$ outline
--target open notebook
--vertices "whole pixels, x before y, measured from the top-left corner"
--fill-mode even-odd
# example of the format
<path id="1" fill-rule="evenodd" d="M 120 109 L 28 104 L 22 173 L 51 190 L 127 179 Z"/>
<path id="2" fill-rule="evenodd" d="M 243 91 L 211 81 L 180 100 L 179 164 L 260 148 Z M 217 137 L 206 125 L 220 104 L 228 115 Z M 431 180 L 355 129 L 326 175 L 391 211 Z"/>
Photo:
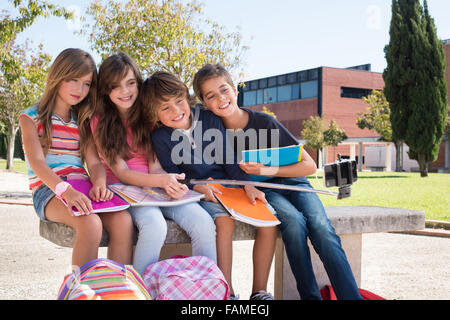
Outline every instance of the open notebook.
<path id="1" fill-rule="evenodd" d="M 173 199 L 166 193 L 164 189 L 158 188 L 144 188 L 116 183 L 108 186 L 112 191 L 126 201 L 132 206 L 175 206 L 198 201 L 204 197 L 203 194 L 190 190 L 182 197 L 178 199 Z"/>
<path id="2" fill-rule="evenodd" d="M 116 195 L 114 195 L 112 199 L 104 202 L 98 202 L 91 200 L 92 205 L 94 213 L 107 212 L 113 212 L 122 210 L 127 209 L 130 205 L 125 201 Z M 84 194 L 89 198 L 89 192 L 92 187 L 92 183 L 88 180 L 69 180 L 65 182 L 67 182 L 76 190 Z M 73 210 L 74 215 L 80 215 L 76 207 L 72 207 L 72 212 Z M 67 207 L 67 203 L 63 200 L 62 201 Z"/>
<path id="3" fill-rule="evenodd" d="M 252 204 L 243 188 L 230 188 L 215 184 L 214 186 L 222 192 L 222 194 L 216 193 L 214 194 L 217 199 L 224 207 L 231 216 L 237 220 L 259 227 L 265 227 L 277 225 L 281 223 L 262 201 L 257 200 L 255 205 Z"/>

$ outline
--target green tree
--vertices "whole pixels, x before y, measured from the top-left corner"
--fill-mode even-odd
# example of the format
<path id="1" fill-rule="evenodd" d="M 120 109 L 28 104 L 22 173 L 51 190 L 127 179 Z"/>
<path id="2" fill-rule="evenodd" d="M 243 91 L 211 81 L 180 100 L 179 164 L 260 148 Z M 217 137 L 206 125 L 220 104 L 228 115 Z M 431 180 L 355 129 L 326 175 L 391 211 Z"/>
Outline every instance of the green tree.
<path id="1" fill-rule="evenodd" d="M 392 132 L 392 128 L 390 120 L 390 108 L 389 103 L 384 95 L 383 91 L 373 90 L 371 94 L 367 97 L 363 97 L 363 99 L 368 105 L 366 113 L 358 113 L 357 125 L 361 130 L 366 128 L 379 134 L 381 141 L 394 142 L 396 149 L 396 172 L 402 172 L 403 151 L 395 141 L 393 141 Z"/>
<path id="2" fill-rule="evenodd" d="M 4 65 L 0 66 L 0 120 L 6 123 L 7 131 L 7 162 L 6 169 L 12 169 L 12 164 L 14 153 L 14 143 L 17 132 L 19 128 L 18 121 L 19 116 L 22 110 L 36 102 L 42 93 L 44 88 L 47 70 L 51 57 L 43 51 L 42 45 L 39 46 L 38 50 L 33 50 L 28 47 L 28 42 L 23 45 L 16 45 L 14 39 L 7 43 L 10 57 L 14 59 L 16 68 L 12 70 Z"/>
<path id="3" fill-rule="evenodd" d="M 99 53 L 103 59 L 119 51 L 125 52 L 132 57 L 145 75 L 161 70 L 175 74 L 190 87 L 195 72 L 205 64 L 219 62 L 229 69 L 235 74 L 241 64 L 243 55 L 248 48 L 241 44 L 241 36 L 239 32 L 226 33 L 224 28 L 213 22 L 202 17 L 202 7 L 194 1 L 160 0 L 129 0 L 123 4 L 110 0 L 105 5 L 101 1 L 95 0 L 87 10 L 87 15 L 92 16 L 94 25 L 85 24 L 81 32 L 89 35 L 91 48 Z"/>
<path id="4" fill-rule="evenodd" d="M 333 146 L 333 160 L 336 160 L 335 153 L 335 147 L 339 145 L 343 140 L 347 139 L 347 136 L 344 130 L 339 128 L 334 120 L 331 120 L 327 130 L 326 129 L 323 133 L 323 137 L 325 145 L 329 146 Z"/>
<path id="5" fill-rule="evenodd" d="M 41 0 L 9 0 L 13 6 L 18 12 L 18 16 L 12 18 L 8 11 L 4 10 L 0 13 L 0 58 L 2 62 L 2 70 L 9 70 L 6 74 L 7 77 L 15 77 L 17 76 L 14 70 L 20 68 L 16 59 L 9 54 L 9 47 L 7 43 L 16 38 L 17 35 L 35 22 L 37 18 L 42 17 L 55 16 L 64 17 L 66 20 L 72 17 L 71 13 L 60 7 Z M 8 80 L 12 81 L 15 79 L 10 79 Z"/>
<path id="6" fill-rule="evenodd" d="M 303 127 L 301 132 L 301 136 L 306 140 L 305 146 L 309 148 L 318 150 L 320 154 L 318 158 L 322 158 L 322 163 L 325 163 L 323 157 L 323 149 L 326 145 L 324 140 L 324 136 L 323 132 L 324 130 L 324 126 L 322 117 L 318 116 L 310 116 L 309 119 L 302 121 Z"/>
<path id="7" fill-rule="evenodd" d="M 7 14 L 0 22 L 0 44 L 3 44 L 14 38 L 18 34 L 34 23 L 37 18 L 42 16 L 47 17 L 51 15 L 63 17 L 67 19 L 72 17 L 72 14 L 60 7 L 41 0 L 29 0 L 25 1 L 19 0 L 9 0 L 13 6 L 19 13 L 18 17 L 12 18 Z"/>
<path id="8" fill-rule="evenodd" d="M 373 90 L 371 94 L 367 97 L 363 97 L 363 100 L 369 105 L 366 109 L 367 113 L 358 113 L 357 126 L 361 129 L 366 129 L 372 130 L 379 134 L 382 141 L 392 142 L 392 130 L 390 122 L 390 111 L 389 104 L 384 95 L 382 91 L 378 90 Z"/>
<path id="9" fill-rule="evenodd" d="M 412 57 L 417 73 L 417 82 L 416 89 L 411 92 L 411 109 L 405 139 L 406 144 L 409 146 L 409 157 L 418 161 L 421 176 L 427 176 L 427 164 L 436 160 L 439 152 L 439 148 L 444 132 L 448 111 L 447 88 L 445 77 L 445 57 L 442 43 L 437 37 L 435 24 L 429 13 L 426 0 L 425 0 L 423 13 L 420 28 L 418 27 L 416 39 L 418 49 L 413 52 Z"/>
<path id="10" fill-rule="evenodd" d="M 444 71 L 445 65 L 442 44 L 437 38 L 434 23 L 429 15 L 426 0 L 424 11 L 418 0 L 392 0 L 392 16 L 390 28 L 390 42 L 385 48 L 387 66 L 383 73 L 385 84 L 384 92 L 390 106 L 393 141 L 400 145 L 404 141 L 410 148 L 409 156 L 419 162 L 421 176 L 427 176 L 427 163 L 435 159 L 444 128 L 447 111 L 447 92 L 442 90 L 442 86 L 445 85 Z"/>

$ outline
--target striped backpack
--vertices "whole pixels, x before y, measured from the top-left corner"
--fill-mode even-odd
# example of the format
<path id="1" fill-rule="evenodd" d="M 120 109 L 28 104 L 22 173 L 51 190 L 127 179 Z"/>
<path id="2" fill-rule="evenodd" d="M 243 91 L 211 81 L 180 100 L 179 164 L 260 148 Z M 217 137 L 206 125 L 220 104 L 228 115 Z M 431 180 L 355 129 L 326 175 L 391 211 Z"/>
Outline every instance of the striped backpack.
<path id="1" fill-rule="evenodd" d="M 194 256 L 190 257 L 176 256 L 168 259 L 157 262 L 148 266 L 143 274 L 143 278 L 152 299 L 159 300 L 227 300 L 230 295 L 228 285 L 222 273 L 214 261 L 207 257 L 203 256 Z"/>
<path id="2" fill-rule="evenodd" d="M 59 290 L 58 296 L 58 300 L 151 300 L 150 296 L 140 275 L 134 269 L 131 265 L 123 265 L 117 262 L 107 259 L 95 259 L 84 264 L 81 268 L 66 276 Z"/>

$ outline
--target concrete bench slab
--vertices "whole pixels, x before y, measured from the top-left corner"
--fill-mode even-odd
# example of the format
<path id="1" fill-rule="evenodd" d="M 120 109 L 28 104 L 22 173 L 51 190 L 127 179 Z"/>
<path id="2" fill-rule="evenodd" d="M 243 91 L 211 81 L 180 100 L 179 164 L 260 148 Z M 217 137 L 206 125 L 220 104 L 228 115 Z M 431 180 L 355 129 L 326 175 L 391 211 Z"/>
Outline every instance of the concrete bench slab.
<path id="1" fill-rule="evenodd" d="M 415 210 L 395 208 L 367 206 L 343 206 L 341 207 L 325 207 L 327 216 L 341 239 L 342 245 L 352 268 L 356 281 L 360 286 L 361 276 L 362 233 L 368 233 L 416 230 L 425 228 L 425 216 L 423 212 Z M 278 237 L 275 255 L 275 284 L 274 293 L 276 299 L 299 299 L 296 287 L 296 282 L 291 272 L 282 241 L 280 237 Z M 164 247 L 160 259 L 176 254 L 190 255 L 190 237 L 174 222 L 167 219 L 168 231 Z M 40 221 L 40 236 L 58 245 L 65 247 L 73 247 L 74 231 L 71 227 L 58 223 L 47 223 Z M 310 244 L 311 257 L 319 288 L 330 282 L 319 258 Z M 254 240 L 255 234 L 255 228 L 247 224 L 236 221 L 234 240 Z M 109 236 L 104 232 L 100 246 L 107 246 Z M 137 235 L 137 229 L 134 235 L 134 243 L 136 243 Z"/>

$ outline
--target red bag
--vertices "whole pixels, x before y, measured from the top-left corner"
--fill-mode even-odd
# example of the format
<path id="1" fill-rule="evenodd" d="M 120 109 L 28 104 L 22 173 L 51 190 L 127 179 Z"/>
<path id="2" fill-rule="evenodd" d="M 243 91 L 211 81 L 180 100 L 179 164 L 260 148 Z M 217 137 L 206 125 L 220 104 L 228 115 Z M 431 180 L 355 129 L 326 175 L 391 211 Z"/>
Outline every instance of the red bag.
<path id="1" fill-rule="evenodd" d="M 336 294 L 335 295 L 333 288 L 329 285 L 327 285 L 321 289 L 320 292 L 323 300 L 338 300 Z M 387 300 L 367 290 L 362 289 L 358 289 L 364 301 L 365 300 Z"/>

